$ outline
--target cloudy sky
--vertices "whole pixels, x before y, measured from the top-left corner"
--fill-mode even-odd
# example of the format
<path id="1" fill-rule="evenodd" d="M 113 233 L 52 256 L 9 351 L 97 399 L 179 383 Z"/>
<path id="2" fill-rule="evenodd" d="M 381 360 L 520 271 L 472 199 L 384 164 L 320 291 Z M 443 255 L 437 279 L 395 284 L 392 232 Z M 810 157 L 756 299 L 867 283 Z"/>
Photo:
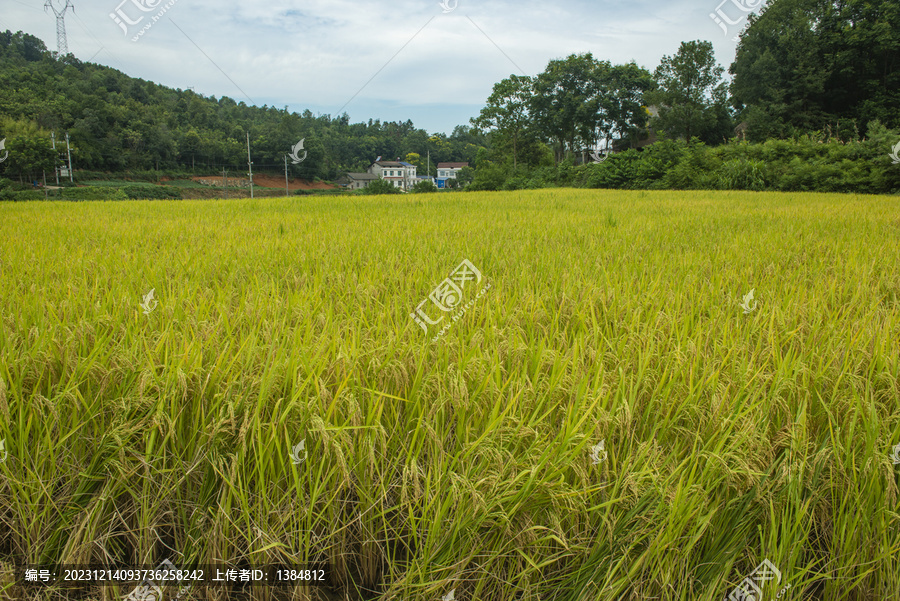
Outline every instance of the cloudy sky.
<path id="1" fill-rule="evenodd" d="M 621 64 L 633 60 L 652 71 L 663 55 L 675 54 L 681 41 L 712 40 L 718 62 L 727 69 L 734 57 L 736 37 L 749 9 L 757 9 L 762 0 L 504 0 L 436 0 L 363 1 L 352 0 L 71 0 L 76 10 L 65 15 L 69 51 L 79 59 L 108 65 L 129 75 L 209 96 L 227 96 L 249 103 L 331 115 L 347 112 L 352 123 L 376 118 L 387 121 L 411 119 L 416 126 L 433 132 L 446 132 L 476 116 L 495 83 L 513 73 L 535 75 L 543 70 L 549 60 L 589 51 L 597 58 Z M 24 31 L 43 39 L 50 50 L 56 50 L 56 19 L 41 0 L 0 0 L 0 30 Z M 716 12 L 735 25 L 719 26 L 710 15 Z M 66 0 L 51 0 L 60 8 Z"/>

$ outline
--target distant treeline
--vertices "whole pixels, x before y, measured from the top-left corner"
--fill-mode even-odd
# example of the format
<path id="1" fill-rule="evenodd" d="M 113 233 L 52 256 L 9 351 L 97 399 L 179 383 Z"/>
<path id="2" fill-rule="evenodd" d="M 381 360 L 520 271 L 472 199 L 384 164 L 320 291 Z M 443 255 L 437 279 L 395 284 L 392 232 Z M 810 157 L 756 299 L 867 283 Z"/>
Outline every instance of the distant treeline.
<path id="1" fill-rule="evenodd" d="M 192 169 L 201 174 L 225 170 L 247 172 L 247 130 L 249 134 L 255 170 L 281 171 L 284 157 L 302 137 L 308 158 L 298 165 L 289 165 L 292 178 L 333 180 L 346 171 L 364 171 L 378 155 L 391 160 L 418 152 L 425 172 L 426 157 L 430 151 L 432 175 L 437 161 L 474 161 L 478 149 L 486 145 L 486 136 L 467 126 L 458 126 L 450 137 L 416 128 L 411 121 L 350 123 L 348 116 L 313 115 L 308 109 L 301 114 L 273 107 L 255 107 L 227 98 L 204 97 L 191 91 L 175 90 L 126 75 L 109 67 L 79 61 L 72 55 L 56 58 L 40 39 L 28 34 L 0 32 L 0 138 L 8 138 L 9 163 L 0 165 L 0 176 L 40 177 L 41 169 L 52 171 L 56 153 L 49 153 L 49 166 L 40 161 L 50 144 L 50 131 L 56 131 L 57 150 L 65 151 L 64 131 L 69 133 L 75 169 L 121 173 L 128 170 Z"/>

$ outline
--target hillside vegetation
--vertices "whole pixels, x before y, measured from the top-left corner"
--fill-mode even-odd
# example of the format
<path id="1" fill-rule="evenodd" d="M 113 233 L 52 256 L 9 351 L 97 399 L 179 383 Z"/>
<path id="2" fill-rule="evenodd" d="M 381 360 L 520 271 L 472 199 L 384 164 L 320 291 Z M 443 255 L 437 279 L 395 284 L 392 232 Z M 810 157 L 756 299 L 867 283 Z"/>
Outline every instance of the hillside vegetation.
<path id="1" fill-rule="evenodd" d="M 177 90 L 133 77 L 106 66 L 81 61 L 71 55 L 58 58 L 48 52 L 43 41 L 28 34 L 0 31 L 0 133 L 9 136 L 18 135 L 23 128 L 37 125 L 44 133 L 30 132 L 29 139 L 40 137 L 48 149 L 50 130 L 65 144 L 62 132 L 69 131 L 77 169 L 110 172 L 172 170 L 220 173 L 223 168 L 232 171 L 247 171 L 247 132 L 250 131 L 255 169 L 282 171 L 284 155 L 303 137 L 308 155 L 304 162 L 290 167 L 291 177 L 334 179 L 347 170 L 365 170 L 377 156 L 404 157 L 409 153 L 431 153 L 432 168 L 439 161 L 474 161 L 477 150 L 484 144 L 484 136 L 462 125 L 451 136 L 430 135 L 409 122 L 350 123 L 349 116 L 314 115 L 308 110 L 299 113 L 267 106 L 256 107 L 228 98 L 205 97 L 190 91 Z M 28 171 L 40 175 L 40 166 L 19 153 L 19 165 L 3 165 L 11 174 Z"/>

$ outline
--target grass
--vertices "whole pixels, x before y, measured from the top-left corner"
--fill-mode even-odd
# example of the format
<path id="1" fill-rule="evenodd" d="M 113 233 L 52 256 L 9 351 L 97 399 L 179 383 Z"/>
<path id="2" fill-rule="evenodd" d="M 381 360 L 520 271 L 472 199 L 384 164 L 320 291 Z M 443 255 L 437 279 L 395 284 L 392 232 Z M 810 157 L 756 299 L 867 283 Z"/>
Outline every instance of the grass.
<path id="1" fill-rule="evenodd" d="M 783 574 L 765 587 L 765 599 L 797 600 L 900 599 L 899 468 L 888 457 L 900 438 L 900 207 L 889 197 L 843 195 L 544 190 L 506 193 L 205 201 L 0 203 L 0 435 L 9 456 L 0 466 L 0 563 L 214 563 L 325 562 L 338 585 L 333 589 L 299 588 L 293 599 L 437 600 L 453 589 L 459 600 L 722 600 L 766 558 Z M 465 259 L 492 285 L 436 343 L 409 315 Z M 0 570 L 0 596 L 25 598 L 7 570 Z M 160 305 L 147 316 L 138 305 L 152 287 Z M 603 439 L 609 456 L 595 466 L 589 450 Z M 305 439 L 307 460 L 292 464 L 291 448 Z M 739 303 L 754 288 L 757 310 L 745 315 Z M 260 587 L 253 599 L 284 598 Z M 210 588 L 206 599 L 238 598 Z M 106 600 L 129 591 L 103 589 Z M 464 304 L 478 288 L 465 288 Z"/>

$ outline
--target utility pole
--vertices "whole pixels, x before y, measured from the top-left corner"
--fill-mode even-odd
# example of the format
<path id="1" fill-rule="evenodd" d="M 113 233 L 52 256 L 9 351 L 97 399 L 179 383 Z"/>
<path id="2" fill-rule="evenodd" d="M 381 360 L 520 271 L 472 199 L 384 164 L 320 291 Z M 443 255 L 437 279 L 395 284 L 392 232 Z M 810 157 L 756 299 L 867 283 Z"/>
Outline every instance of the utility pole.
<path id="1" fill-rule="evenodd" d="M 55 162 L 54 166 L 56 179 L 56 185 L 59 186 L 59 169 L 58 162 L 59 158 L 57 153 L 56 155 L 55 138 L 55 130 L 51 134 L 52 146 L 54 153 L 55 158 Z"/>
<path id="2" fill-rule="evenodd" d="M 67 149 L 69 172 L 70 182 L 74 182 L 73 175 L 71 156 L 69 141 L 69 135 L 67 131 L 66 135 Z"/>
<path id="3" fill-rule="evenodd" d="M 247 132 L 247 141 L 248 159 L 248 163 L 250 183 L 251 198 L 254 198 L 253 185 L 252 168 L 252 164 L 250 152 L 249 129 Z"/>
<path id="4" fill-rule="evenodd" d="M 287 157 L 285 154 L 284 158 L 285 170 L 285 184 L 286 196 L 289 196 L 288 181 L 288 172 L 287 161 Z"/>
<path id="5" fill-rule="evenodd" d="M 223 167 L 223 188 L 224 198 L 227 199 L 227 172 Z"/>

